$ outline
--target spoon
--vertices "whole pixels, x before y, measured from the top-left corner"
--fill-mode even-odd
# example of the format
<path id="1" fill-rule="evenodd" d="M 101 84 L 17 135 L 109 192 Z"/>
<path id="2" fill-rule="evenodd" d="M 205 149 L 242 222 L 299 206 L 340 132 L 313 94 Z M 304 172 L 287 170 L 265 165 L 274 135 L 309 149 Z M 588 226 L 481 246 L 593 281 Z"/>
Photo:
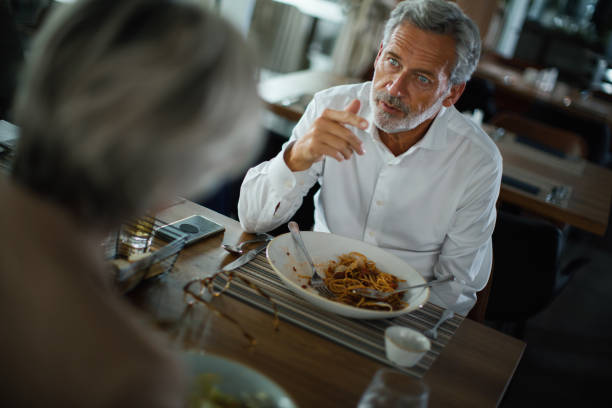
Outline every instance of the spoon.
<path id="1" fill-rule="evenodd" d="M 455 316 L 454 315 L 454 313 L 451 309 L 448 309 L 444 310 L 439 320 L 432 328 L 425 331 L 424 334 L 428 337 L 432 338 L 433 339 L 437 339 L 437 330 L 441 324 Z"/>
<path id="2" fill-rule="evenodd" d="M 224 243 L 222 245 L 223 249 L 224 249 L 229 252 L 238 255 L 240 255 L 244 253 L 244 249 L 240 248 L 237 246 Z"/>
<path id="3" fill-rule="evenodd" d="M 221 245 L 224 249 L 231 253 L 240 255 L 245 253 L 245 246 L 253 243 L 262 242 L 266 244 L 270 241 L 273 237 L 267 234 L 262 234 L 253 239 L 241 242 L 237 245 L 233 245 L 225 243 Z"/>

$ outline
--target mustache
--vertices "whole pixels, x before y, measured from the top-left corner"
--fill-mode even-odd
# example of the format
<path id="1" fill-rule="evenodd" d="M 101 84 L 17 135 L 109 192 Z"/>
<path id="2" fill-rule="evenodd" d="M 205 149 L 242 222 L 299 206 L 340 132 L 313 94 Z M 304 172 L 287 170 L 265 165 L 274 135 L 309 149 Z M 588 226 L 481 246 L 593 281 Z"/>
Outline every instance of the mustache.
<path id="1" fill-rule="evenodd" d="M 394 108 L 399 110 L 406 114 L 410 114 L 410 109 L 403 103 L 400 97 L 393 96 L 383 91 L 375 91 L 375 99 L 378 101 L 382 101 Z"/>

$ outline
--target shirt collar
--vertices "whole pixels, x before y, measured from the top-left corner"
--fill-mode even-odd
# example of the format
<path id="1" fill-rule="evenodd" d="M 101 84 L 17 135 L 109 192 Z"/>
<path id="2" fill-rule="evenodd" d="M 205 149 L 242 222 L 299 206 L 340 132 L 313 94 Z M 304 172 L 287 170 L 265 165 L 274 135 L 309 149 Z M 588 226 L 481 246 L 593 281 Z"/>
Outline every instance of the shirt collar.
<path id="1" fill-rule="evenodd" d="M 422 139 L 414 145 L 417 146 L 433 150 L 439 150 L 445 148 L 447 144 L 447 136 L 448 122 L 450 113 L 450 109 L 443 106 L 442 107 Z"/>

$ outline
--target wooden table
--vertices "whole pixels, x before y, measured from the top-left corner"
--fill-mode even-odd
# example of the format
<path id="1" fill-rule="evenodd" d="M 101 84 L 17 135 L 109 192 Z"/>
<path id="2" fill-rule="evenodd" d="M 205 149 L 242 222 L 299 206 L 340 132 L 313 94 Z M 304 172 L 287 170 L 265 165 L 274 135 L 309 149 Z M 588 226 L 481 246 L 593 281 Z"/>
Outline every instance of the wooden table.
<path id="1" fill-rule="evenodd" d="M 186 200 L 163 211 L 159 216 L 163 221 L 169 222 L 195 214 L 202 214 L 226 226 L 226 233 L 205 240 L 183 250 L 178 259 L 173 271 L 162 280 L 143 284 L 130 294 L 131 300 L 148 313 L 164 328 L 189 347 L 201 349 L 230 358 L 255 368 L 281 385 L 301 407 L 354 407 L 374 374 L 381 364 L 283 320 L 277 333 L 272 328 L 272 319 L 270 315 L 228 296 L 216 299 L 214 304 L 221 310 L 238 319 L 245 329 L 256 337 L 258 343 L 253 351 L 247 350 L 245 340 L 237 328 L 226 320 L 207 313 L 203 307 L 188 308 L 184 302 L 182 288 L 189 279 L 210 275 L 232 259 L 220 246 L 221 242 L 235 243 L 247 237 L 235 221 Z M 423 378 L 430 388 L 430 407 L 493 407 L 499 403 L 522 355 L 526 344 L 466 318 Z M 191 314 L 189 319 L 184 316 L 186 311 Z"/>
<path id="2" fill-rule="evenodd" d="M 566 223 L 595 234 L 604 235 L 608 225 L 610 206 L 612 202 L 612 171 L 590 162 L 584 162 L 582 173 L 570 172 L 552 155 L 544 155 L 535 149 L 529 148 L 516 149 L 506 144 L 498 144 L 503 157 L 505 169 L 516 168 L 525 176 L 544 179 L 554 183 L 571 187 L 572 191 L 568 202 L 558 205 L 545 200 L 545 195 L 537 196 L 503 184 L 500 193 L 500 200 L 518 205 L 525 209 L 562 223 Z M 280 76 L 264 82 L 260 85 L 260 94 L 272 111 L 292 120 L 298 120 L 304 109 L 303 103 L 285 104 L 281 103 L 297 95 L 311 95 L 326 87 L 359 81 L 354 79 L 339 77 L 328 73 L 311 71 L 302 71 Z M 600 111 L 596 110 L 589 110 L 593 116 Z M 542 97 L 554 98 L 550 94 Z M 528 92 L 536 92 L 530 87 Z M 583 105 L 575 105 L 574 109 Z"/>
<path id="3" fill-rule="evenodd" d="M 474 75 L 491 80 L 499 90 L 510 93 L 528 102 L 536 100 L 550 104 L 576 116 L 605 123 L 612 127 L 612 103 L 602 99 L 594 97 L 588 94 L 582 94 L 580 90 L 558 80 L 555 87 L 550 93 L 538 90 L 536 86 L 525 81 L 521 71 L 515 68 L 501 64 L 493 59 L 484 56 L 480 61 Z"/>
<path id="4" fill-rule="evenodd" d="M 302 115 L 307 104 L 315 93 L 333 86 L 360 82 L 359 79 L 344 77 L 332 74 L 333 73 L 308 70 L 281 75 L 264 81 L 259 84 L 259 93 L 267 108 L 274 113 L 292 121 L 298 121 Z"/>
<path id="5" fill-rule="evenodd" d="M 612 171 L 606 168 L 582 159 L 564 159 L 522 144 L 515 141 L 512 134 L 508 132 L 503 138 L 496 143 L 503 157 L 504 169 L 504 174 L 518 175 L 524 181 L 535 183 L 540 182 L 544 185 L 563 185 L 571 188 L 571 193 L 567 199 L 560 203 L 553 203 L 546 200 L 546 194 L 532 194 L 502 183 L 499 197 L 501 201 L 517 205 L 524 209 L 562 223 L 566 223 L 589 232 L 604 236 L 608 225 L 612 200 Z M 491 134 L 492 126 L 484 124 L 483 128 Z"/>

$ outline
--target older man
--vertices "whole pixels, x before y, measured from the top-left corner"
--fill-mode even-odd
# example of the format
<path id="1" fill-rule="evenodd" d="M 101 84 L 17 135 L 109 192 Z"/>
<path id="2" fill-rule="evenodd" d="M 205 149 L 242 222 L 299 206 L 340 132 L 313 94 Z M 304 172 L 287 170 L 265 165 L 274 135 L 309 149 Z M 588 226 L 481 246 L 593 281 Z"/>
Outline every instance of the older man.
<path id="1" fill-rule="evenodd" d="M 277 157 L 250 170 L 243 181 L 239 205 L 239 216 L 244 230 L 266 232 L 288 221 L 299 207 L 305 194 L 317 180 L 321 187 L 315 198 L 315 231 L 326 231 L 362 240 L 383 248 L 403 258 L 427 279 L 455 275 L 455 282 L 435 286 L 430 300 L 466 315 L 476 301 L 476 292 L 484 287 L 489 277 L 492 259 L 491 237 L 496 219 L 495 205 L 498 195 L 502 169 L 501 157 L 495 145 L 480 128 L 460 114 L 453 106 L 460 96 L 479 59 L 480 43 L 478 29 L 456 4 L 442 0 L 408 0 L 397 5 L 388 21 L 376 60 L 373 82 L 335 87 L 316 94 L 287 143 Z"/>

